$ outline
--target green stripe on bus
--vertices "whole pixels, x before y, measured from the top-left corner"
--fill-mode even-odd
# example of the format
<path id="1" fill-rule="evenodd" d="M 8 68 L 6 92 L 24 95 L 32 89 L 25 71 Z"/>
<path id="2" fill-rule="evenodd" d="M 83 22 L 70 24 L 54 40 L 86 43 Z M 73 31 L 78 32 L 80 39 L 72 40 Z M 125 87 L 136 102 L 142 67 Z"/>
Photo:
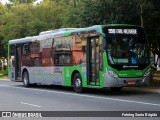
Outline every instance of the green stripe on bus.
<path id="1" fill-rule="evenodd" d="M 33 76 L 62 76 L 64 75 L 56 74 L 58 75 L 54 74 L 30 74 Z"/>

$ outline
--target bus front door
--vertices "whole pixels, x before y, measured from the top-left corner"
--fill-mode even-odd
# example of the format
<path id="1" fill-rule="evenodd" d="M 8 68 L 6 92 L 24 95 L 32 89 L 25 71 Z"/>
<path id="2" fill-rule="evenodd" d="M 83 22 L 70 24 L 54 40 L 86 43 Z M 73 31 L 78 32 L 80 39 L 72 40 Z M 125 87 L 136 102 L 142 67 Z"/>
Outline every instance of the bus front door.
<path id="1" fill-rule="evenodd" d="M 100 59 L 99 55 L 101 54 L 99 54 L 100 52 L 99 37 L 88 37 L 87 40 L 87 67 L 86 65 L 87 69 L 87 79 L 88 85 L 94 86 L 98 86 L 100 85 L 99 80 L 99 71 L 100 61 L 99 57 Z"/>

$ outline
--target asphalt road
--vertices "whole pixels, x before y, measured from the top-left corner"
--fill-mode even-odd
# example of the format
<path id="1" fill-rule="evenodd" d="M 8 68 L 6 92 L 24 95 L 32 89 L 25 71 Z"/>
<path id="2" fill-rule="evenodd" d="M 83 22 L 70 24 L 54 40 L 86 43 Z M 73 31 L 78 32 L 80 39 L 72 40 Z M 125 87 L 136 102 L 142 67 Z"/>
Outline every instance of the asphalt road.
<path id="1" fill-rule="evenodd" d="M 73 91 L 73 88 L 57 86 L 40 86 L 28 88 L 23 87 L 23 84 L 20 82 L 15 82 L 4 80 L 0 80 L 0 111 L 135 111 L 133 112 L 140 111 L 160 111 L 160 91 L 141 89 L 143 88 L 124 88 L 120 93 L 116 93 L 112 92 L 109 90 L 104 90 L 90 89 L 86 90 L 84 94 L 78 94 Z M 143 117 L 140 119 L 153 119 L 153 118 L 146 117 L 148 118 Z M 94 120 L 92 119 L 94 118 L 88 117 L 87 120 L 90 119 Z M 78 119 L 86 119 L 82 117 Z M 122 116 L 119 120 L 124 118 Z M 111 120 L 114 118 L 110 118 Z M 160 118 L 156 118 L 154 119 L 158 119 Z M 72 118 L 67 118 L 70 119 Z M 103 119 L 105 118 L 100 118 Z"/>

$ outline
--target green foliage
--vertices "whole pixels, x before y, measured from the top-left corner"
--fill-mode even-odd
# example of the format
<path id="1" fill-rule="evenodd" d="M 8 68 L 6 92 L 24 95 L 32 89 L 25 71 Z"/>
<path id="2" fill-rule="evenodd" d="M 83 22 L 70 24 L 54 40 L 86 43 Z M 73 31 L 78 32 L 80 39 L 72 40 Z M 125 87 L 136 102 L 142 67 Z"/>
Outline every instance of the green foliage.
<path id="1" fill-rule="evenodd" d="M 4 70 L 0 70 L 0 79 L 8 79 L 8 69 Z"/>
<path id="2" fill-rule="evenodd" d="M 143 26 L 147 34 L 146 33 L 152 51 L 160 54 L 160 24 L 160 10 L 159 6 L 160 4 L 160 0 L 127 0 L 129 1 L 123 0 L 65 0 L 43 0 L 42 4 L 37 5 L 33 5 L 34 0 L 10 0 L 13 4 L 8 5 L 4 6 L 5 5 L 0 4 L 0 57 L 7 56 L 7 44 L 9 40 L 29 36 L 38 35 L 42 31 L 60 28 L 65 27 L 85 27 L 98 24 L 124 23 L 128 24 L 132 24 L 136 25 Z"/>
<path id="3" fill-rule="evenodd" d="M 37 0 L 9 0 L 13 5 L 17 5 L 25 3 L 30 4 L 28 3 L 32 3 Z"/>

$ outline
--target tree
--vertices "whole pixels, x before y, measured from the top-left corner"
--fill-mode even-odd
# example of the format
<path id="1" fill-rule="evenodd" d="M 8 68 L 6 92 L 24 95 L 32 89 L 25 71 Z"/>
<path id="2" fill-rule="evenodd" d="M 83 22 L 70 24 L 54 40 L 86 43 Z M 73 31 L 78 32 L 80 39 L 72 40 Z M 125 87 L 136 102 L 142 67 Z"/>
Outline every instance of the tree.
<path id="1" fill-rule="evenodd" d="M 3 44 L 4 48 L 8 48 L 7 47 L 8 40 L 13 39 L 20 38 L 28 36 L 38 35 L 42 31 L 61 28 L 62 27 L 85 27 L 94 25 L 99 24 L 113 24 L 111 23 L 119 24 L 117 23 L 126 24 L 131 24 L 138 25 L 144 27 L 152 52 L 156 53 L 160 55 L 160 26 L 160 11 L 159 7 L 160 1 L 158 0 L 154 0 L 150 1 L 146 0 L 127 0 L 129 1 L 124 0 L 118 1 L 120 0 L 43 0 L 42 4 L 37 5 L 29 4 L 36 0 L 9 0 L 14 4 L 6 6 L 0 4 L 0 34 L 1 44 Z"/>
<path id="2" fill-rule="evenodd" d="M 3 43 L 4 36 L 3 33 L 3 29 L 5 25 L 6 21 L 5 17 L 7 13 L 7 9 L 4 5 L 0 4 L 0 58 L 4 57 L 5 56 L 7 55 L 4 53 L 5 49 L 4 47 L 5 47 Z"/>
<path id="3" fill-rule="evenodd" d="M 63 11 L 62 6 L 55 2 L 50 0 L 45 0 L 43 3 L 37 6 L 33 6 L 31 10 L 33 15 L 34 15 L 34 20 L 32 25 L 34 26 L 34 29 L 36 29 L 36 33 L 38 34 L 43 31 L 47 30 L 51 30 L 61 28 L 62 26 L 63 15 L 64 9 Z"/>
<path id="4" fill-rule="evenodd" d="M 155 56 L 156 53 L 160 58 L 160 7 L 159 9 L 160 1 L 158 0 L 152 0 L 152 6 L 150 11 L 147 12 L 150 12 L 150 16 L 149 14 L 148 16 L 147 20 L 148 19 L 147 23 L 148 23 L 146 27 L 147 27 L 147 29 L 148 37 L 150 41 L 150 45 L 151 45 L 150 47 L 152 51 L 152 52 Z"/>

